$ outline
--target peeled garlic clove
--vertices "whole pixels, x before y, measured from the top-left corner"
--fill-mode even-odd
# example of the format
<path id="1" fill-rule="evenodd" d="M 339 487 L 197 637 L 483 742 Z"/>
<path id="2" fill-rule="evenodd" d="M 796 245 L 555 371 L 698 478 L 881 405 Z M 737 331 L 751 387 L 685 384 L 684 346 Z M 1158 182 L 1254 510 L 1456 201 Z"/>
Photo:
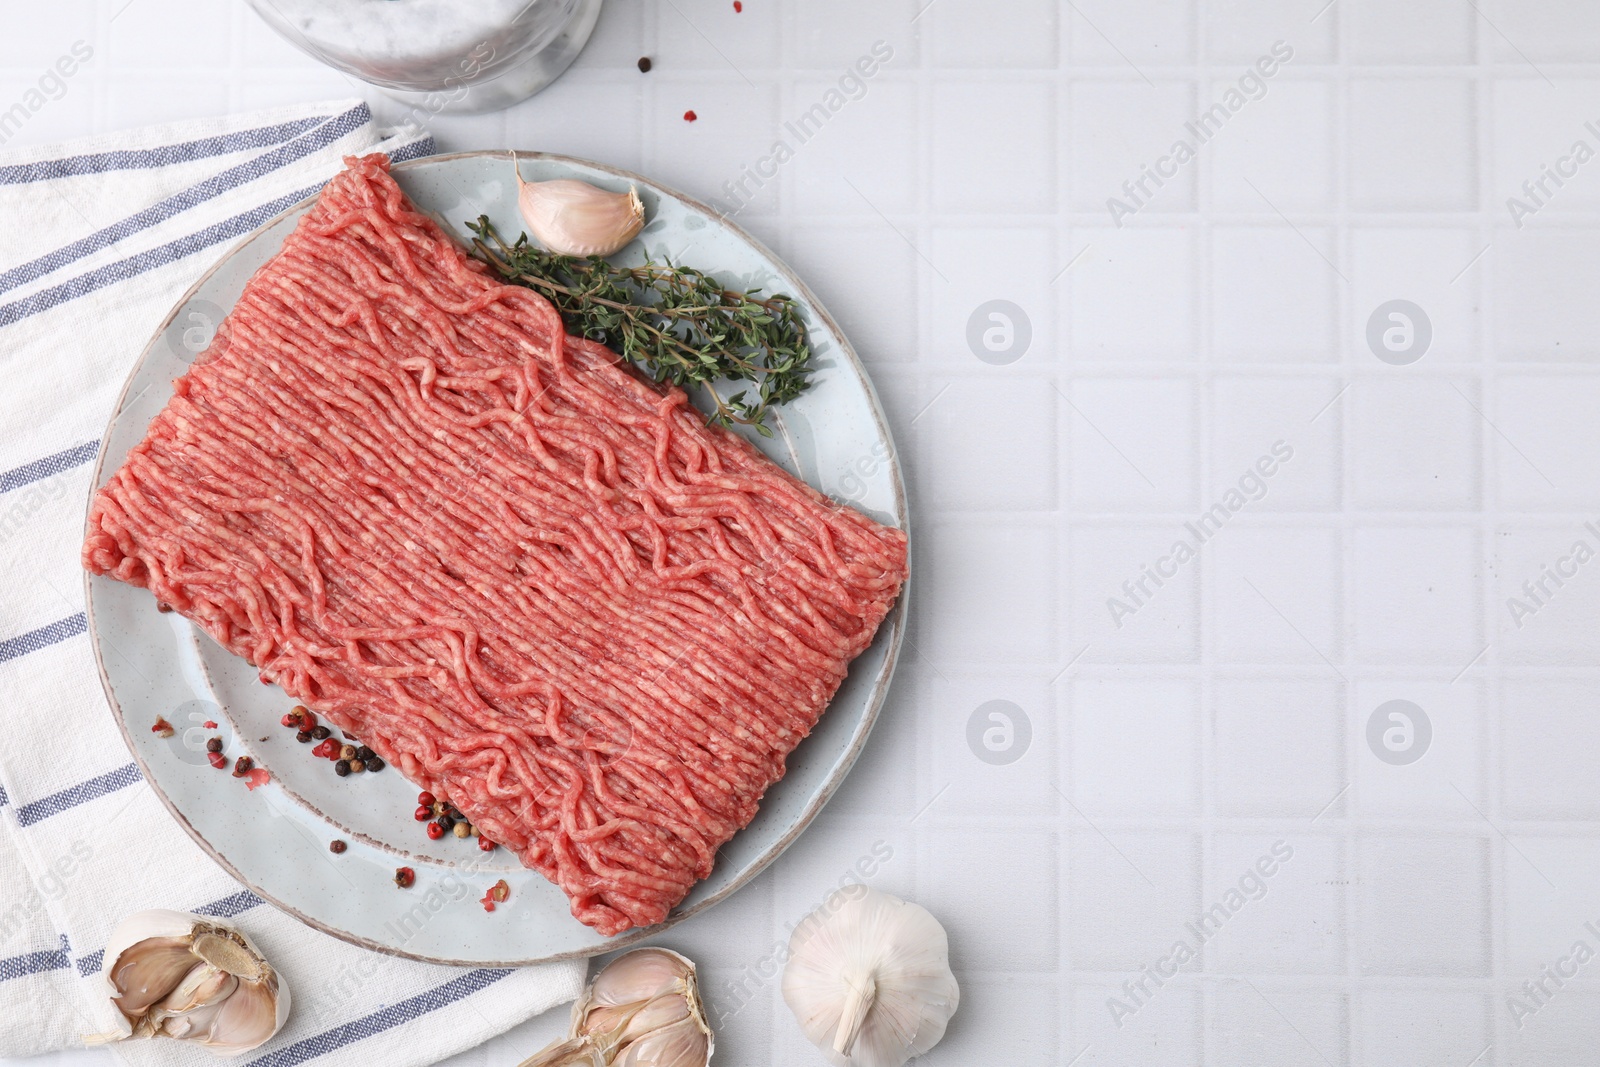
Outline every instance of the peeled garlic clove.
<path id="1" fill-rule="evenodd" d="M 959 1003 L 959 988 L 948 962 L 948 939 L 940 923 L 922 907 L 860 885 L 835 892 L 794 930 L 782 984 L 783 995 L 805 1034 L 836 1067 L 898 1067 L 911 1057 L 927 1051 L 939 1041 Z"/>
<path id="2" fill-rule="evenodd" d="M 289 991 L 256 947 L 242 932 L 220 920 L 167 910 L 151 910 L 128 917 L 113 931 L 105 952 L 102 977 L 121 1024 L 119 1032 L 88 1036 L 85 1041 L 96 1044 L 136 1037 L 162 1036 L 194 1042 L 222 1056 L 244 1052 L 260 1046 L 283 1026 L 290 1009 Z"/>
<path id="3" fill-rule="evenodd" d="M 586 257 L 604 257 L 618 251 L 635 238 L 645 224 L 644 206 L 634 187 L 624 193 L 613 193 L 580 180 L 564 179 L 540 182 L 525 182 L 517 172 L 519 209 L 530 230 L 548 250 L 559 254 Z"/>

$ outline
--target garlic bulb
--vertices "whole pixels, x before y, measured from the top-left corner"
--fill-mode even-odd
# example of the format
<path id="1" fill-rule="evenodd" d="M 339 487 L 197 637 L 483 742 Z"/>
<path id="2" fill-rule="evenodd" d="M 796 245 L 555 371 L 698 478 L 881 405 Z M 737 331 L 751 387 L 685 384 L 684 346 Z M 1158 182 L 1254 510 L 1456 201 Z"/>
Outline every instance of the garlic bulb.
<path id="1" fill-rule="evenodd" d="M 246 936 L 221 920 L 168 910 L 141 911 L 123 920 L 113 932 L 104 954 L 102 976 L 121 1018 L 118 1032 L 86 1036 L 85 1043 L 98 1044 L 134 1038 L 161 1036 L 193 1042 L 218 1055 L 234 1055 L 255 1049 L 276 1034 L 287 1019 L 291 1002 L 287 986 Z"/>
<path id="2" fill-rule="evenodd" d="M 626 193 L 612 193 L 580 180 L 564 179 L 539 182 L 525 182 L 517 170 L 519 208 L 532 233 L 553 253 L 585 257 L 604 257 L 618 251 L 636 237 L 644 225 L 644 207 L 634 187 Z"/>
<path id="3" fill-rule="evenodd" d="M 959 1003 L 959 988 L 948 962 L 948 939 L 943 927 L 923 907 L 857 884 L 835 892 L 794 930 L 782 983 L 783 996 L 806 1035 L 836 1067 L 900 1067 L 908 1058 L 929 1051 L 941 1038 Z"/>
<path id="4" fill-rule="evenodd" d="M 695 965 L 685 957 L 665 949 L 646 948 L 629 951 L 604 966 L 574 1005 L 569 1036 L 522 1063 L 521 1067 L 707 1067 L 715 1044 L 699 996 Z"/>

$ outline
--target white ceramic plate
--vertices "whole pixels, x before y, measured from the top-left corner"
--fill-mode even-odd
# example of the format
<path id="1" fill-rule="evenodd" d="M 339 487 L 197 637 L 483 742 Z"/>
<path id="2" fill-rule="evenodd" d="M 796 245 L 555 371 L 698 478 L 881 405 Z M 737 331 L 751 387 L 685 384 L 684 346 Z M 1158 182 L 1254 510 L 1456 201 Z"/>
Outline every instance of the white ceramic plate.
<path id="1" fill-rule="evenodd" d="M 293 700 L 176 614 L 160 614 L 150 593 L 109 579 L 87 578 L 88 623 L 108 698 L 142 771 L 176 818 L 204 849 L 257 894 L 319 929 L 374 949 L 438 962 L 506 966 L 601 953 L 664 929 L 664 925 L 605 939 L 571 917 L 564 894 L 502 849 L 484 855 L 471 839 L 430 842 L 413 816 L 417 790 L 394 769 L 340 779 L 279 723 Z M 894 526 L 907 524 L 904 491 L 889 431 L 860 361 L 831 319 L 791 271 L 758 243 L 705 206 L 636 175 L 565 157 L 519 152 L 525 178 L 579 177 L 616 190 L 637 185 L 651 221 L 622 259 L 641 260 L 646 252 L 706 269 L 734 287 L 790 293 L 802 306 L 819 366 L 811 390 L 781 410 L 782 431 L 772 441 L 755 440 L 773 458 L 824 492 Z M 839 785 L 859 753 L 885 696 L 905 626 L 904 594 L 871 647 L 856 663 L 817 728 L 790 757 L 787 776 L 768 793 L 755 820 L 720 850 L 716 869 L 671 913 L 667 926 L 701 911 L 738 890 L 793 842 Z M 157 332 L 131 375 L 103 442 L 94 484 L 100 487 L 120 465 L 252 274 L 273 256 L 309 205 L 308 201 L 262 227 L 197 283 Z M 415 203 L 465 238 L 464 221 L 486 213 L 509 239 L 522 231 L 509 152 L 440 156 L 396 166 L 394 175 Z M 222 735 L 229 760 L 246 753 L 273 778 L 255 791 L 205 761 L 205 739 Z M 486 889 L 502 876 L 511 884 L 510 900 L 488 915 L 478 901 Z M 396 889 L 392 875 L 402 864 L 417 871 L 413 888 Z M 164 741 L 150 730 L 158 716 L 170 720 L 178 733 Z M 334 856 L 327 845 L 337 837 L 349 842 L 348 852 Z"/>

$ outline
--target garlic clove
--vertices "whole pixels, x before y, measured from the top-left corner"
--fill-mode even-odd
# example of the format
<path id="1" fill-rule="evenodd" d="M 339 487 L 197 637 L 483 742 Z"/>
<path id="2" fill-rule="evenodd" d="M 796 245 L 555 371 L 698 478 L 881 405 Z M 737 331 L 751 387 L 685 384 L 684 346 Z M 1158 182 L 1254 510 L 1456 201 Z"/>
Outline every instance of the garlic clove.
<path id="1" fill-rule="evenodd" d="M 160 1004 L 161 1011 L 177 1014 L 189 1013 L 232 995 L 239 985 L 238 977 L 218 969 L 207 963 L 201 962 L 196 964 L 184 978 Z"/>
<path id="2" fill-rule="evenodd" d="M 612 961 L 596 976 L 589 992 L 589 1002 L 603 1007 L 639 1003 L 668 992 L 681 991 L 694 973 L 693 964 L 683 957 L 666 949 L 646 948 L 630 952 Z"/>
<path id="3" fill-rule="evenodd" d="M 282 1007 L 276 994 L 277 981 L 267 982 L 241 982 L 236 993 L 222 1002 L 213 1021 L 207 1030 L 202 1044 L 212 1051 L 227 1055 L 248 1051 L 262 1044 L 276 1033 L 287 1015 L 287 1009 Z"/>
<path id="4" fill-rule="evenodd" d="M 635 1005 L 626 1005 L 593 1007 L 582 1013 L 582 1017 L 575 1022 L 575 1036 L 610 1034 L 625 1028 L 628 1022 L 636 1012 Z"/>
<path id="5" fill-rule="evenodd" d="M 550 251 L 560 254 L 584 257 L 604 257 L 615 253 L 634 239 L 645 224 L 645 209 L 633 186 L 625 193 L 614 193 L 580 180 L 568 179 L 534 182 L 523 181 L 519 167 L 517 171 L 519 209 L 530 230 Z"/>
<path id="6" fill-rule="evenodd" d="M 687 1017 L 678 1022 L 655 1030 L 625 1045 L 621 1053 L 613 1062 L 614 1067 L 705 1067 L 709 1059 L 709 1042 L 707 1033 L 698 1025 L 695 1019 Z"/>
<path id="7" fill-rule="evenodd" d="M 668 994 L 650 1000 L 628 1020 L 620 1035 L 623 1042 L 634 1040 L 652 1032 L 691 1018 L 691 1007 L 684 995 Z"/>
<path id="8" fill-rule="evenodd" d="M 174 987 L 184 979 L 197 962 L 186 941 L 169 938 L 149 938 L 132 946 L 118 958 L 115 967 L 108 976 L 114 991 L 113 1001 L 124 1014 L 129 1016 L 141 1014 L 167 997 Z"/>

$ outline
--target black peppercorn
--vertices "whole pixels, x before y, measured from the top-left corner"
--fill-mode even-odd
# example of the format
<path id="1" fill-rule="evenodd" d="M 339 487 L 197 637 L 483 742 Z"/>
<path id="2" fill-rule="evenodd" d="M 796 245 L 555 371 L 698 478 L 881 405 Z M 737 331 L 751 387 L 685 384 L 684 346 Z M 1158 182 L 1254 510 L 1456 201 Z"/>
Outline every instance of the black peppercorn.
<path id="1" fill-rule="evenodd" d="M 329 847 L 330 851 L 336 854 L 345 852 L 348 846 L 346 842 L 340 839 L 335 839 L 330 842 Z"/>
<path id="2" fill-rule="evenodd" d="M 368 759 L 364 760 L 367 772 L 377 772 L 382 770 L 385 766 L 384 761 L 375 755 Z"/>
<path id="3" fill-rule="evenodd" d="M 343 777 L 348 776 L 351 772 L 351 766 L 349 760 L 340 759 L 335 764 L 335 772 L 338 776 Z"/>
<path id="4" fill-rule="evenodd" d="M 312 738 L 319 741 L 327 739 L 330 735 L 331 731 L 325 726 L 318 725 L 311 730 L 310 734 Z"/>
<path id="5" fill-rule="evenodd" d="M 446 833 L 450 832 L 455 824 L 455 819 L 447 813 L 438 817 L 437 822 Z"/>
<path id="6" fill-rule="evenodd" d="M 357 757 L 364 761 L 369 760 L 374 756 L 373 750 L 369 746 L 362 745 L 357 748 Z"/>
<path id="7" fill-rule="evenodd" d="M 637 62 L 638 69 L 642 72 L 649 72 L 652 68 L 652 60 L 648 57 L 640 57 Z"/>
<path id="8" fill-rule="evenodd" d="M 206 751 L 213 753 L 222 751 L 223 743 L 220 737 L 214 737 L 207 740 L 206 745 Z"/>
<path id="9" fill-rule="evenodd" d="M 305 743 L 309 743 L 312 739 L 312 734 L 308 731 L 302 730 L 296 733 L 296 742 Z"/>

